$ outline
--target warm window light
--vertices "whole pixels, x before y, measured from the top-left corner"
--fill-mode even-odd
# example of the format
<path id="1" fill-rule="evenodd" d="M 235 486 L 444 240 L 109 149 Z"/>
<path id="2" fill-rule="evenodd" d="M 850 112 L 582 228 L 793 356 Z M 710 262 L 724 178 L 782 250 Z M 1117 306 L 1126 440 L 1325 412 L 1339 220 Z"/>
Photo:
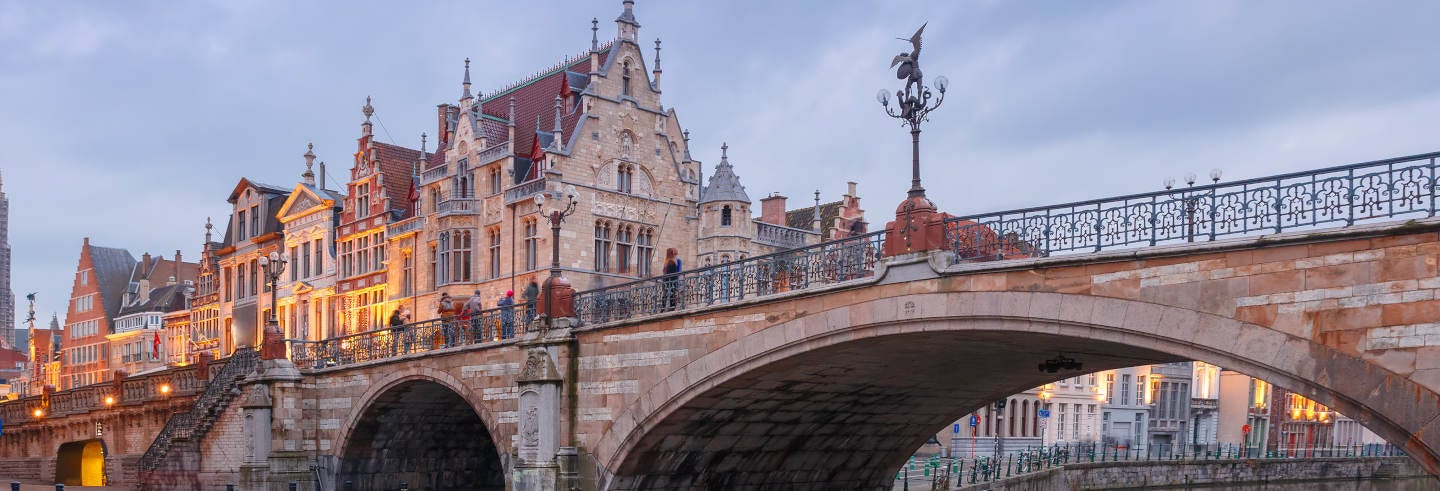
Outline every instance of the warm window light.
<path id="1" fill-rule="evenodd" d="M 103 401 L 106 406 L 113 406 L 115 403 L 115 398 L 112 396 L 106 396 Z"/>

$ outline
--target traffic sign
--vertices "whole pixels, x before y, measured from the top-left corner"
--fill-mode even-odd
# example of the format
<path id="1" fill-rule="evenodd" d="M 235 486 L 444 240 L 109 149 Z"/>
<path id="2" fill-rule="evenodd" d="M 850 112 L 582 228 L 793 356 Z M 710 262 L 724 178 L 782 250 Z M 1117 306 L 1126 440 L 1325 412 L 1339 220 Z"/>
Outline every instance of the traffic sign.
<path id="1" fill-rule="evenodd" d="M 980 418 L 978 415 L 972 414 L 969 421 L 969 425 L 972 427 L 978 426 L 980 422 Z M 957 431 L 958 433 L 958 428 Z"/>
<path id="2" fill-rule="evenodd" d="M 1244 433 L 1248 433 L 1252 430 L 1251 425 L 1247 424 L 1246 424 L 1242 426 L 1242 432 Z"/>
<path id="3" fill-rule="evenodd" d="M 956 423 L 954 423 L 952 429 L 952 433 L 956 434 L 960 433 L 960 424 Z"/>
<path id="4" fill-rule="evenodd" d="M 1038 413 L 1040 418 L 1049 418 L 1050 416 L 1050 410 L 1048 409 L 1040 409 Z"/>

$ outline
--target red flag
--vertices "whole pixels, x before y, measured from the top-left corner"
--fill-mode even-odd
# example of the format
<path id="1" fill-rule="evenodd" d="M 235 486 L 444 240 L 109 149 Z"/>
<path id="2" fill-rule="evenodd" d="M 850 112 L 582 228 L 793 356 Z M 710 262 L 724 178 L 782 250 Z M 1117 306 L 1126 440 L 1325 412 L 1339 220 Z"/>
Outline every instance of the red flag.
<path id="1" fill-rule="evenodd" d="M 560 95 L 568 106 L 573 93 L 568 82 L 568 75 L 562 72 L 560 77 L 561 83 Z"/>
<path id="2" fill-rule="evenodd" d="M 153 343 L 154 349 L 152 355 L 152 359 L 160 359 L 161 341 L 161 337 L 158 329 L 154 334 Z"/>

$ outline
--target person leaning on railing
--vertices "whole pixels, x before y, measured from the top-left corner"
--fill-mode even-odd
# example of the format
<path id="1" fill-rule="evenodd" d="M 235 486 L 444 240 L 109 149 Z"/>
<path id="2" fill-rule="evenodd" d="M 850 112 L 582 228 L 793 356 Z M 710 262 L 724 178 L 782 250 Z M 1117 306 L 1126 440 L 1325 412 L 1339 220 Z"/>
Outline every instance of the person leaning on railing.
<path id="1" fill-rule="evenodd" d="M 453 300 L 447 291 L 442 293 L 437 305 L 437 316 L 442 322 L 442 329 L 444 347 L 454 346 L 455 342 L 455 328 L 450 318 L 454 316 L 456 308 Z"/>
<path id="2" fill-rule="evenodd" d="M 663 281 L 663 302 L 664 310 L 673 310 L 677 304 L 677 279 L 679 274 L 682 270 L 682 263 L 678 256 L 678 251 L 674 248 L 668 248 L 666 251 L 666 258 L 663 271 L 665 278 Z"/>

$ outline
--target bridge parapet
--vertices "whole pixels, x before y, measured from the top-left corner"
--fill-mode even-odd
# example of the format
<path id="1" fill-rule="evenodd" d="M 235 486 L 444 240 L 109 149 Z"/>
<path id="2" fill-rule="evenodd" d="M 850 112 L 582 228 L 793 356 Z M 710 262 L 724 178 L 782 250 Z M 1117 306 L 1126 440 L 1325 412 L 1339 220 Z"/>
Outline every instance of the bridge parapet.
<path id="1" fill-rule="evenodd" d="M 48 394 L 25 397 L 0 403 L 0 421 L 4 421 L 7 426 L 22 425 L 42 419 L 50 419 L 100 410 L 107 407 L 106 397 L 114 397 L 113 404 L 120 406 L 134 406 L 162 400 L 193 397 L 203 390 L 207 377 L 223 368 L 228 359 L 221 359 L 207 365 L 205 376 L 201 376 L 200 365 L 189 365 L 122 379 L 117 383 L 89 385 Z M 40 417 L 36 417 L 35 410 L 41 410 Z"/>
<path id="2" fill-rule="evenodd" d="M 1142 247 L 1343 226 L 1398 219 L 1434 217 L 1440 205 L 1436 152 L 1245 180 L 1040 207 L 950 218 L 946 220 L 946 243 L 959 260 L 1008 259 Z"/>

